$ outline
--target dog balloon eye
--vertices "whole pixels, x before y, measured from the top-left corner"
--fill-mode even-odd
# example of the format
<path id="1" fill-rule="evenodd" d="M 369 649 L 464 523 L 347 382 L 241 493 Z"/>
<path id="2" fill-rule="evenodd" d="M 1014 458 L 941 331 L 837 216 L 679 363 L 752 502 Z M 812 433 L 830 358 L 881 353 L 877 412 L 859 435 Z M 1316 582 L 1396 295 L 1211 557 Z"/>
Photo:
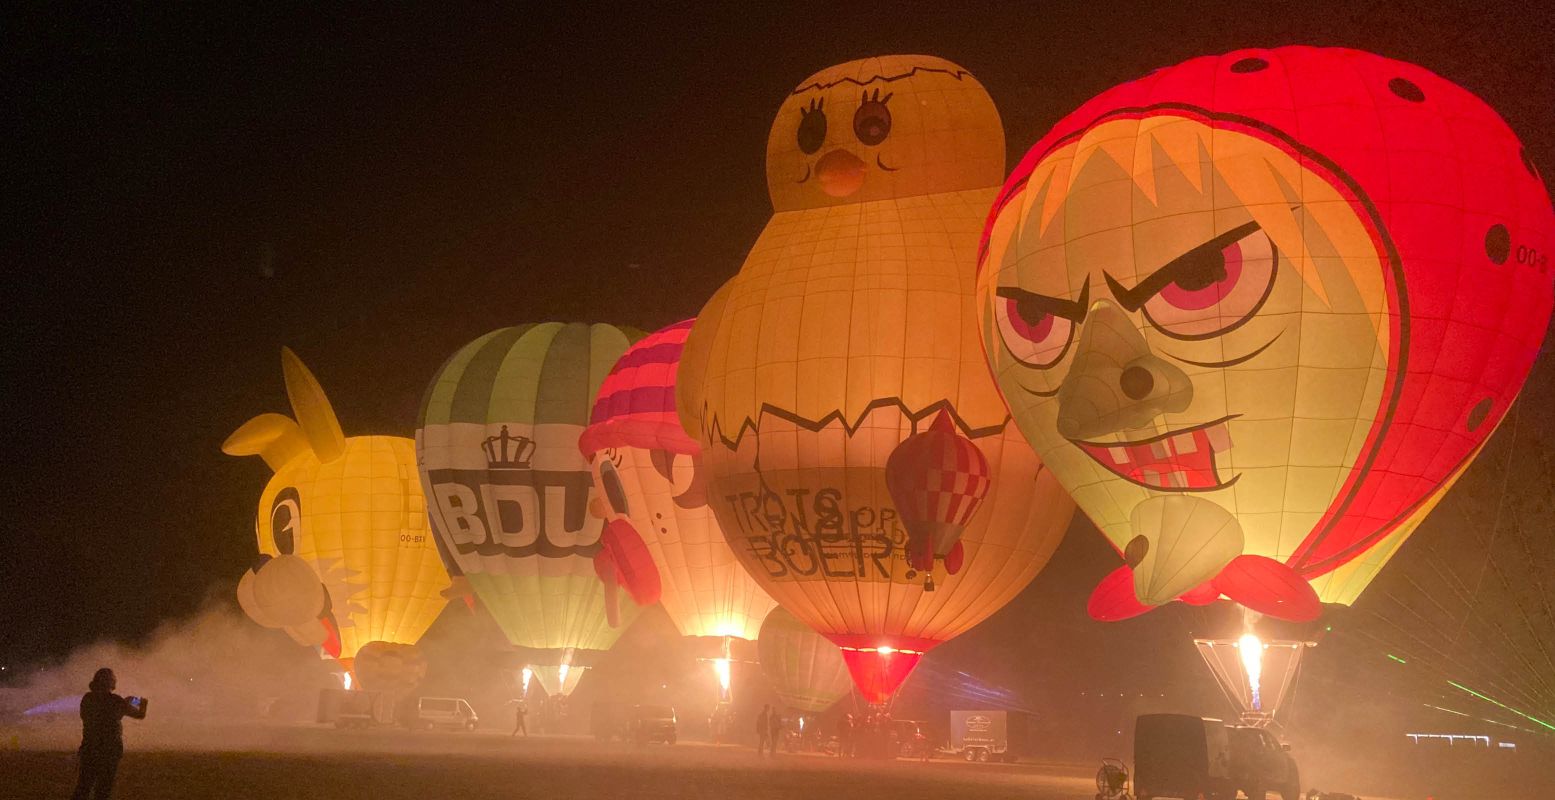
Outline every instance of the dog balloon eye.
<path id="1" fill-rule="evenodd" d="M 625 489 L 614 463 L 609 460 L 603 460 L 600 464 L 600 482 L 613 511 L 619 515 L 629 515 L 629 509 Z"/>
<path id="2" fill-rule="evenodd" d="M 301 527 L 300 497 L 295 487 L 289 487 L 280 491 L 272 503 L 270 526 L 273 540 L 278 551 L 284 555 L 294 554 Z"/>

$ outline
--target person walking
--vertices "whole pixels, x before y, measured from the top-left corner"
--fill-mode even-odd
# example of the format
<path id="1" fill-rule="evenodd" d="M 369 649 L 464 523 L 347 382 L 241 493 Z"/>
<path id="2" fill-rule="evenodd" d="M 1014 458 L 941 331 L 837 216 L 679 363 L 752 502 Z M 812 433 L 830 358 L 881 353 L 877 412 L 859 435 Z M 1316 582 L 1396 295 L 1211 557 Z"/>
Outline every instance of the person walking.
<path id="1" fill-rule="evenodd" d="M 110 668 L 100 668 L 89 683 L 89 692 L 83 696 L 80 705 L 83 732 L 81 745 L 78 751 L 79 769 L 78 783 L 72 800 L 107 800 L 111 795 L 119 762 L 123 754 L 122 721 L 124 717 L 144 719 L 146 712 L 145 700 L 137 697 L 127 699 L 113 693 L 116 686 L 116 676 Z"/>
<path id="2" fill-rule="evenodd" d="M 515 721 L 515 727 L 512 736 L 516 736 L 521 733 L 527 738 L 526 718 L 527 714 L 527 708 L 523 701 L 516 702 Z"/>
<path id="3" fill-rule="evenodd" d="M 777 709 L 773 709 L 768 719 L 769 730 L 768 733 L 768 738 L 771 755 L 776 757 L 779 743 L 782 739 L 784 734 L 784 719 Z"/>
<path id="4" fill-rule="evenodd" d="M 763 756 L 767 748 L 770 735 L 769 718 L 772 714 L 771 705 L 765 705 L 756 717 L 755 726 L 758 738 L 757 755 Z"/>
<path id="5" fill-rule="evenodd" d="M 854 756 L 854 739 L 856 731 L 856 722 L 852 713 L 847 713 L 839 724 L 838 737 L 838 755 L 842 758 L 850 758 Z"/>

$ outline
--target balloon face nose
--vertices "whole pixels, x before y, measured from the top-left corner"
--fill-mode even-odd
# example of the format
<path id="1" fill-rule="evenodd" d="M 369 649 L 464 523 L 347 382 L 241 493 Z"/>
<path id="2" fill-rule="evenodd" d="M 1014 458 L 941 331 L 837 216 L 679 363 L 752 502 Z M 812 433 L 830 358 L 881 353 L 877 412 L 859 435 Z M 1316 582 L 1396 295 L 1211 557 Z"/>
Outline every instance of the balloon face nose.
<path id="1" fill-rule="evenodd" d="M 1059 433 L 1069 439 L 1084 439 L 1147 426 L 1160 413 L 1184 411 L 1190 404 L 1194 393 L 1188 376 L 1174 365 L 1152 354 L 1148 344 L 1126 314 L 1111 301 L 1099 300 L 1088 311 L 1072 366 L 1058 393 L 1059 409 L 1057 424 Z"/>
<path id="2" fill-rule="evenodd" d="M 837 198 L 847 197 L 857 192 L 863 185 L 867 167 L 866 163 L 846 150 L 838 150 L 827 152 L 816 164 L 816 171 L 821 189 L 829 196 Z"/>
<path id="3" fill-rule="evenodd" d="M 1154 385 L 1154 378 L 1147 368 L 1136 365 L 1132 365 L 1124 369 L 1120 377 L 1120 387 L 1125 395 L 1131 400 L 1139 400 L 1148 397 Z"/>

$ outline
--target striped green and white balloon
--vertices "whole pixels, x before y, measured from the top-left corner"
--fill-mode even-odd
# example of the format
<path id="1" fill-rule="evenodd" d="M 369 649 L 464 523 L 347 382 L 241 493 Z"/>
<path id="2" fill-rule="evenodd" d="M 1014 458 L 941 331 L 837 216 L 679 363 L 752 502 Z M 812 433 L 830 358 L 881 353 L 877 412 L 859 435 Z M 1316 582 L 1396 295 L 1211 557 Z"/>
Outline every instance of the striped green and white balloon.
<path id="1" fill-rule="evenodd" d="M 449 572 L 464 578 L 513 644 L 532 651 L 532 664 L 587 666 L 587 652 L 609 649 L 630 619 L 613 629 L 606 621 L 603 590 L 592 564 L 604 522 L 589 510 L 594 490 L 589 466 L 577 446 L 601 382 L 639 332 L 605 324 L 539 323 L 494 330 L 460 349 L 439 369 L 424 397 L 416 438 L 418 461 L 433 525 Z M 546 686 L 548 692 L 564 691 L 561 686 Z"/>

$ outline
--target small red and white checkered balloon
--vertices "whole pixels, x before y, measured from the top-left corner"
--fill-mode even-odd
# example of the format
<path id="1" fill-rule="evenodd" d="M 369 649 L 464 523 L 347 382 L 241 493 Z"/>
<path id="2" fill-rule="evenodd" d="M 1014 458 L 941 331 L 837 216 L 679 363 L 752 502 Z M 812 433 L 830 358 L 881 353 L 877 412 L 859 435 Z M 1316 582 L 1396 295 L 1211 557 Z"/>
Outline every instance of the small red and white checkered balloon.
<path id="1" fill-rule="evenodd" d="M 964 558 L 960 536 L 979 508 L 991 485 L 989 463 L 981 450 L 957 432 L 947 412 L 941 410 L 929 428 L 907 437 L 891 452 L 886 464 L 886 483 L 907 534 L 907 554 L 909 565 L 924 576 L 925 590 L 933 590 L 933 570 L 936 560 L 943 562 L 949 575 L 958 574 Z"/>

